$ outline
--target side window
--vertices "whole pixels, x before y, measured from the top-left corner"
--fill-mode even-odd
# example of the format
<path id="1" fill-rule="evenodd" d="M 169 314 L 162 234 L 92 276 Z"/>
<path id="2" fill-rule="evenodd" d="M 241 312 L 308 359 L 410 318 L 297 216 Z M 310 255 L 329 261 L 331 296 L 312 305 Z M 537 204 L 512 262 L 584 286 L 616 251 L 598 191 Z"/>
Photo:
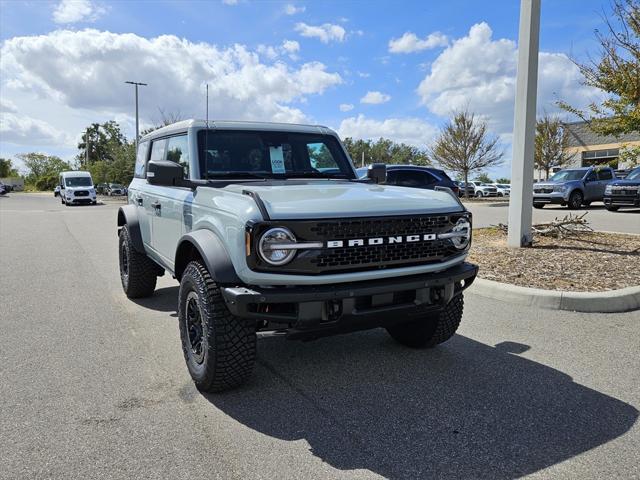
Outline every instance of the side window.
<path id="1" fill-rule="evenodd" d="M 591 171 L 586 178 L 586 181 L 593 181 L 597 180 L 597 176 L 595 171 Z"/>
<path id="2" fill-rule="evenodd" d="M 162 139 L 158 140 L 152 141 L 151 154 L 150 161 L 160 161 L 164 160 L 164 156 L 166 143 L 166 139 Z"/>
<path id="3" fill-rule="evenodd" d="M 170 137 L 167 142 L 166 151 L 167 149 L 166 160 L 180 164 L 183 168 L 184 174 L 184 178 L 189 178 L 189 155 L 187 135 L 179 135 L 181 136 Z"/>
<path id="4" fill-rule="evenodd" d="M 598 176 L 599 180 L 610 180 L 613 178 L 611 170 L 602 170 L 598 172 Z"/>
<path id="5" fill-rule="evenodd" d="M 409 171 L 398 171 L 395 184 L 399 186 L 412 187 L 418 187 L 422 186 L 422 178 L 419 176 L 421 172 Z"/>
<path id="6" fill-rule="evenodd" d="M 438 179 L 433 175 L 427 172 L 421 172 L 420 174 L 421 184 L 426 185 L 430 185 L 434 184 L 438 182 Z"/>
<path id="7" fill-rule="evenodd" d="M 135 178 L 145 178 L 146 160 L 148 151 L 149 143 L 150 142 L 146 141 L 139 144 L 138 149 L 135 166 L 134 174 Z"/>
<path id="8" fill-rule="evenodd" d="M 385 183 L 389 185 L 394 185 L 396 184 L 397 176 L 397 172 L 395 171 L 388 171 Z"/>

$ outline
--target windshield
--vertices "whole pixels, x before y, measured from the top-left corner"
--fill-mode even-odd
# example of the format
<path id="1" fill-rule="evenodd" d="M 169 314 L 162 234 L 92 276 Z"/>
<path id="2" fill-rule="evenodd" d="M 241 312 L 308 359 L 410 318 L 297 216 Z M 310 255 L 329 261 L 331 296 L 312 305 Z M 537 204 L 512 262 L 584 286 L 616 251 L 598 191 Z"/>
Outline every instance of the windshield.
<path id="1" fill-rule="evenodd" d="M 633 169 L 625 179 L 628 180 L 640 180 L 640 166 L 639 168 Z"/>
<path id="2" fill-rule="evenodd" d="M 79 176 L 75 177 L 65 177 L 65 185 L 68 187 L 88 187 L 92 186 L 92 181 L 90 177 L 86 176 Z"/>
<path id="3" fill-rule="evenodd" d="M 569 181 L 576 180 L 580 180 L 585 176 L 586 170 L 562 170 L 552 176 L 549 180 L 554 182 Z"/>
<path id="4" fill-rule="evenodd" d="M 201 130 L 198 135 L 200 172 L 203 179 L 240 178 L 355 178 L 351 165 L 338 142 L 333 136 L 328 135 L 284 132 L 244 131 L 211 131 Z"/>
<path id="5" fill-rule="evenodd" d="M 122 188 L 122 185 L 118 184 L 110 184 L 110 187 L 113 188 Z"/>

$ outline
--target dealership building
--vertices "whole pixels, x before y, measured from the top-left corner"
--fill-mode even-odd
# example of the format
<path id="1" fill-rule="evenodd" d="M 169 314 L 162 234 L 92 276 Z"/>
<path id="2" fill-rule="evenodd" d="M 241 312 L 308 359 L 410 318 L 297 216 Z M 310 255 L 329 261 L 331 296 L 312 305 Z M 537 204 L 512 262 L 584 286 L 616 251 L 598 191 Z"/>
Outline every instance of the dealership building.
<path id="1" fill-rule="evenodd" d="M 552 169 L 551 174 L 564 168 L 589 166 L 594 165 L 609 165 L 616 169 L 624 169 L 630 166 L 618 161 L 621 148 L 627 147 L 640 146 L 640 133 L 636 132 L 623 135 L 619 137 L 598 134 L 592 131 L 586 122 L 564 123 L 568 139 L 565 153 L 569 154 L 571 159 L 565 167 L 556 167 Z M 540 179 L 544 177 L 544 171 L 537 171 L 536 178 Z"/>

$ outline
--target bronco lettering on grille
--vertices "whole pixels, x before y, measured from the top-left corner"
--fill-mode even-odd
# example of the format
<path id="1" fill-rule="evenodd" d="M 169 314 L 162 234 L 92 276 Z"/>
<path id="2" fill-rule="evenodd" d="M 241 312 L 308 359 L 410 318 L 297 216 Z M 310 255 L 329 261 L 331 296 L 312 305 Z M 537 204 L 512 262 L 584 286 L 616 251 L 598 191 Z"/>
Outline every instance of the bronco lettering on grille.
<path id="1" fill-rule="evenodd" d="M 413 235 L 380 237 L 369 238 L 363 239 L 363 238 L 344 240 L 331 240 L 326 242 L 326 248 L 332 248 L 355 247 L 369 245 L 378 245 L 404 243 L 413 242 L 432 241 L 436 240 L 436 234 L 417 234 Z"/>

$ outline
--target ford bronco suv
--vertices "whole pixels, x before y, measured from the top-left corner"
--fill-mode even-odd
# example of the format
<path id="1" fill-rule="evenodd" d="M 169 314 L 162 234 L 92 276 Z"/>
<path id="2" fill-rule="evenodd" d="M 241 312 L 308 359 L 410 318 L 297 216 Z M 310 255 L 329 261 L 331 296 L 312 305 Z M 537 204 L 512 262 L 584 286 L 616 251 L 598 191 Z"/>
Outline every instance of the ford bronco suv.
<path id="1" fill-rule="evenodd" d="M 257 332 L 278 332 L 292 339 L 308 340 L 329 335 L 383 326 L 395 340 L 410 347 L 430 347 L 448 340 L 457 330 L 463 312 L 463 291 L 476 279 L 477 266 L 464 262 L 471 243 L 471 215 L 449 189 L 427 190 L 384 185 L 385 165 L 373 164 L 366 179 L 358 179 L 348 155 L 335 132 L 323 126 L 188 120 L 164 127 L 141 138 L 127 204 L 118 210 L 119 262 L 122 287 L 129 298 L 151 296 L 158 276 L 167 271 L 180 282 L 178 301 L 179 328 L 186 365 L 197 387 L 203 391 L 222 391 L 239 385 L 250 376 L 255 359 Z"/>
<path id="2" fill-rule="evenodd" d="M 623 179 L 618 179 L 610 183 L 606 186 L 603 200 L 605 207 L 608 211 L 617 211 L 620 207 L 624 208 L 628 207 L 635 208 L 640 207 L 640 167 L 636 167 L 630 171 L 628 175 Z"/>

